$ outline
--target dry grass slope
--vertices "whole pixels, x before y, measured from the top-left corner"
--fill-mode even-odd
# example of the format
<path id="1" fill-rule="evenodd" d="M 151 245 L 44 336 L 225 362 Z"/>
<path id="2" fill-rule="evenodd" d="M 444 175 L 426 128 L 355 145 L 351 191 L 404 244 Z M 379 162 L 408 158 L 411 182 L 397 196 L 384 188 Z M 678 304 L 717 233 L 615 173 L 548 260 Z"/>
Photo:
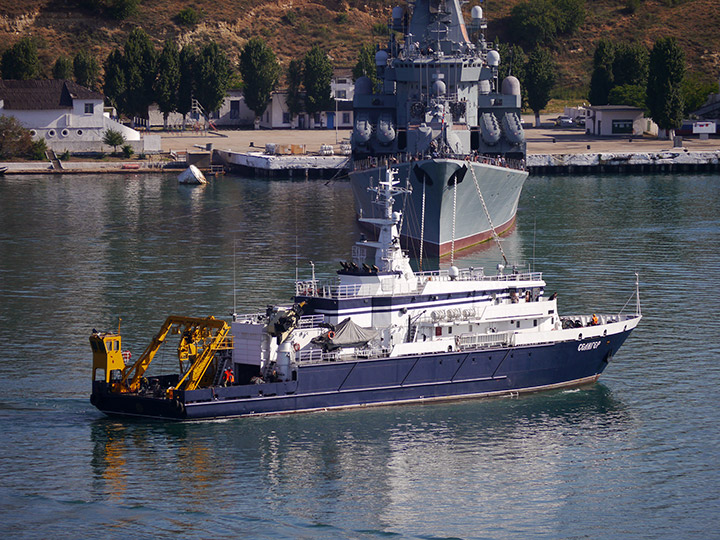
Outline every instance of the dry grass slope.
<path id="1" fill-rule="evenodd" d="M 228 2 L 208 0 L 146 0 L 141 3 L 139 13 L 123 21 L 113 21 L 81 9 L 74 0 L 0 0 L 0 52 L 25 35 L 34 37 L 39 45 L 41 58 L 47 76 L 60 53 L 72 56 L 81 49 L 90 50 L 102 62 L 112 49 L 122 44 L 132 27 L 142 26 L 158 44 L 169 38 L 181 44 L 211 40 L 221 43 L 231 58 L 236 61 L 240 49 L 251 36 L 261 36 L 271 45 L 285 66 L 291 58 L 300 58 L 313 44 L 319 44 L 333 57 L 336 67 L 351 67 L 361 43 L 380 42 L 382 38 L 372 34 L 373 25 L 386 22 L 394 2 L 378 0 L 281 0 L 270 2 L 262 0 L 243 0 Z M 715 0 L 688 0 L 673 7 L 667 5 L 671 0 L 642 0 L 633 14 L 626 9 L 627 0 L 588 0 L 586 22 L 574 36 L 549 44 L 560 66 L 561 94 L 580 95 L 589 82 L 589 71 L 595 45 L 600 38 L 608 37 L 618 42 L 635 41 L 651 47 L 656 38 L 669 35 L 677 38 L 685 50 L 689 69 L 715 81 L 720 71 L 720 11 Z M 520 0 L 485 0 L 484 9 L 490 21 L 489 38 L 513 41 L 509 31 L 509 13 Z M 203 12 L 203 20 L 194 28 L 183 27 L 176 22 L 176 15 L 188 5 Z M 472 2 L 465 6 L 469 12 Z"/>

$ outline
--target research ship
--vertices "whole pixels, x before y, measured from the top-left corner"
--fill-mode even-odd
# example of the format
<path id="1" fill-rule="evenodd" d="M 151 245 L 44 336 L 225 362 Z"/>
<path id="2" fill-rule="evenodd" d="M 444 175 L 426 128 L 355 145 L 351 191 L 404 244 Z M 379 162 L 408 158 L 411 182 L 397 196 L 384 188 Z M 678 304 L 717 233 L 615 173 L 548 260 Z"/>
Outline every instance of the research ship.
<path id="1" fill-rule="evenodd" d="M 498 265 L 497 274 L 487 274 L 480 268 L 414 271 L 398 237 L 403 213 L 393 209 L 394 200 L 408 195 L 393 170 L 387 170 L 385 179 L 372 189 L 383 211 L 375 218 L 362 218 L 380 230 L 376 242 L 363 238 L 353 246 L 351 260 L 342 261 L 335 279 L 321 282 L 312 273 L 309 279 L 297 280 L 292 304 L 269 306 L 264 312 L 233 316 L 230 322 L 213 318 L 170 316 L 134 364 L 129 351 L 123 351 L 120 333 L 93 331 L 90 337 L 93 358 L 91 403 L 107 415 L 179 420 L 198 420 L 507 395 L 588 384 L 597 380 L 641 318 L 637 279 L 633 294 L 637 296 L 635 313 L 623 314 L 560 316 L 556 293 L 546 297 L 541 273 Z M 169 371 L 166 362 L 156 367 L 152 362 L 163 345 L 177 349 L 177 364 Z"/>
<path id="2" fill-rule="evenodd" d="M 465 24 L 459 0 L 418 0 L 409 3 L 407 10 L 400 7 L 393 8 L 389 43 L 375 54 L 377 85 L 366 76 L 356 80 L 353 103 L 354 123 L 351 136 L 352 168 L 349 174 L 359 217 L 374 217 L 377 212 L 367 188 L 383 180 L 387 167 L 398 168 L 400 180 L 413 188 L 405 207 L 405 221 L 400 229 L 403 241 L 422 260 L 423 255 L 442 256 L 491 239 L 493 229 L 501 234 L 514 224 L 520 194 L 527 175 L 525 168 L 526 144 L 521 119 L 521 89 L 518 79 L 512 75 L 498 81 L 499 54 L 484 38 L 486 23 L 481 6 L 472 7 L 470 25 Z M 395 39 L 396 32 L 402 32 L 402 40 Z"/>

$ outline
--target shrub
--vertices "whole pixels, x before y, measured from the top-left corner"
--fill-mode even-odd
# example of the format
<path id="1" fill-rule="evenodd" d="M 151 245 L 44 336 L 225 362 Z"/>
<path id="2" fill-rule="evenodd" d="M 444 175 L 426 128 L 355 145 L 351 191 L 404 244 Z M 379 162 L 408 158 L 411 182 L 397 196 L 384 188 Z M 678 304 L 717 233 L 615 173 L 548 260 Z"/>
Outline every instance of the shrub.
<path id="1" fill-rule="evenodd" d="M 179 12 L 176 18 L 178 23 L 185 26 L 195 26 L 201 21 L 202 17 L 202 12 L 197 10 L 192 7 L 186 7 Z"/>
<path id="2" fill-rule="evenodd" d="M 341 13 L 337 15 L 336 19 L 335 19 L 338 24 L 346 24 L 349 20 L 348 14 L 346 13 Z"/>
<path id="3" fill-rule="evenodd" d="M 296 12 L 292 11 L 288 11 L 290 12 L 285 13 L 282 19 L 285 23 L 290 25 L 292 26 L 296 24 L 298 16 Z"/>
<path id="4" fill-rule="evenodd" d="M 0 116 L 0 160 L 6 160 L 13 157 L 23 156 L 28 154 L 32 146 L 32 139 L 29 131 L 20 124 L 15 117 L 9 116 Z"/>
<path id="5" fill-rule="evenodd" d="M 123 145 L 126 141 L 125 137 L 121 132 L 111 129 L 107 129 L 103 136 L 102 142 L 105 144 L 114 148 L 114 152 L 117 152 L 117 147 Z"/>
<path id="6" fill-rule="evenodd" d="M 60 160 L 63 161 L 68 161 L 70 158 L 70 154 L 69 150 L 65 150 L 59 157 Z"/>
<path id="7" fill-rule="evenodd" d="M 388 33 L 388 27 L 386 23 L 375 23 L 372 27 L 372 33 L 375 35 L 387 35 Z"/>
<path id="8" fill-rule="evenodd" d="M 32 142 L 30 150 L 28 154 L 28 158 L 32 160 L 38 160 L 38 161 L 47 159 L 46 155 L 47 147 L 45 139 L 37 139 Z"/>
<path id="9" fill-rule="evenodd" d="M 132 157 L 134 153 L 133 147 L 129 144 L 122 145 L 122 149 L 123 157 L 128 158 Z"/>

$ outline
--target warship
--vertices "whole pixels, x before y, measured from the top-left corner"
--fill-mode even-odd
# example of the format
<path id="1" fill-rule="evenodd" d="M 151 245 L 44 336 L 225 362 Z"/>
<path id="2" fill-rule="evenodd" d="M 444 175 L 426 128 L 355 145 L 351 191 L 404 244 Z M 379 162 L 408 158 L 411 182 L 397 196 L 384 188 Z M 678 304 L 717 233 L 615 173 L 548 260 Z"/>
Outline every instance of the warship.
<path id="1" fill-rule="evenodd" d="M 473 268 L 414 272 L 398 238 L 402 214 L 392 209 L 394 201 L 408 195 L 391 169 L 373 190 L 381 210 L 376 218 L 362 218 L 380 229 L 377 242 L 362 238 L 353 246 L 352 259 L 341 262 L 336 278 L 319 281 L 312 270 L 311 277 L 296 280 L 292 304 L 270 305 L 263 312 L 232 316 L 231 323 L 211 317 L 170 316 L 133 364 L 130 351 L 123 351 L 120 332 L 91 332 L 92 364 L 92 404 L 107 415 L 178 420 L 193 420 L 275 414 L 507 395 L 588 384 L 597 380 L 641 318 L 637 278 L 634 294 L 637 298 L 636 313 L 559 315 L 557 294 L 545 295 L 542 273 L 499 266 L 495 275 Z M 174 343 L 178 357 L 168 365 L 167 348 Z"/>
<path id="2" fill-rule="evenodd" d="M 401 238 L 422 262 L 423 255 L 442 256 L 491 239 L 494 230 L 502 234 L 514 224 L 520 194 L 527 175 L 525 168 L 526 143 L 521 120 L 521 91 L 518 79 L 510 75 L 498 81 L 499 54 L 483 37 L 487 24 L 480 6 L 472 7 L 470 24 L 465 24 L 459 0 L 417 0 L 409 3 L 408 8 L 393 7 L 389 43 L 375 53 L 377 85 L 367 75 L 356 80 L 353 104 L 354 122 L 351 138 L 353 164 L 349 174 L 359 217 L 374 217 L 377 212 L 368 189 L 382 180 L 388 167 L 397 168 L 400 181 L 413 188 L 409 200 L 396 203 L 405 207 L 405 220 L 401 228 Z"/>

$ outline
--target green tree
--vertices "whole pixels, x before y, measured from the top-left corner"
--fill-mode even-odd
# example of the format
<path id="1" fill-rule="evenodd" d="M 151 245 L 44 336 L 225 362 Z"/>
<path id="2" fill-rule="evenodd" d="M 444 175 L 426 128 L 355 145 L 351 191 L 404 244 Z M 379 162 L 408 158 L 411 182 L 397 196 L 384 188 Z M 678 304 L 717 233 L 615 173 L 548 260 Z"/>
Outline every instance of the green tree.
<path id="1" fill-rule="evenodd" d="M 53 78 L 63 80 L 71 80 L 73 76 L 73 63 L 71 59 L 64 55 L 60 55 L 57 59 L 53 67 Z"/>
<path id="2" fill-rule="evenodd" d="M 699 77 L 697 73 L 687 74 L 684 79 L 681 86 L 685 115 L 689 115 L 703 106 L 707 100 L 709 95 L 718 93 L 718 82 L 711 82 L 703 80 Z"/>
<path id="3" fill-rule="evenodd" d="M 370 44 L 363 44 L 360 49 L 357 62 L 353 68 L 352 73 L 354 81 L 364 76 L 365 76 L 371 79 L 373 89 L 377 88 L 378 82 L 375 60 L 375 48 Z"/>
<path id="4" fill-rule="evenodd" d="M 535 114 L 536 127 L 540 127 L 540 111 L 545 108 L 550 98 L 550 93 L 555 84 L 557 71 L 555 63 L 550 53 L 547 49 L 537 48 L 530 53 L 526 69 L 526 78 L 525 82 L 527 90 L 528 100 L 528 105 Z"/>
<path id="5" fill-rule="evenodd" d="M 0 116 L 0 160 L 7 160 L 14 157 L 26 156 L 30 152 L 32 145 L 32 140 L 29 130 L 23 127 L 15 117 L 11 116 Z"/>
<path id="6" fill-rule="evenodd" d="M 10 48 L 5 51 L 0 62 L 2 74 L 4 79 L 8 79 L 29 80 L 38 78 L 40 74 L 40 66 L 38 56 L 37 48 L 33 40 L 29 36 L 21 39 Z"/>
<path id="7" fill-rule="evenodd" d="M 109 54 L 104 64 L 104 93 L 105 97 L 111 105 L 122 111 L 125 110 L 125 100 L 127 93 L 127 89 L 125 79 L 124 59 L 122 53 L 116 49 Z"/>
<path id="8" fill-rule="evenodd" d="M 168 114 L 178 109 L 178 93 L 180 82 L 180 55 L 177 47 L 172 41 L 167 40 L 158 59 L 158 75 L 155 84 L 155 94 L 157 103 L 160 110 L 163 114 L 163 121 L 165 129 L 167 129 Z"/>
<path id="9" fill-rule="evenodd" d="M 210 42 L 203 47 L 198 55 L 195 84 L 195 97 L 205 112 L 206 120 L 210 113 L 219 109 L 226 95 L 232 73 L 230 62 L 225 54 L 216 42 Z"/>
<path id="10" fill-rule="evenodd" d="M 303 62 L 295 59 L 290 61 L 287 73 L 288 90 L 286 102 L 291 119 L 295 117 L 304 110 L 303 87 Z"/>
<path id="11" fill-rule="evenodd" d="M 569 35 L 574 33 L 584 22 L 586 15 L 585 4 L 585 0 L 554 0 L 554 5 L 556 17 L 556 25 L 559 34 Z"/>
<path id="12" fill-rule="evenodd" d="M 609 92 L 608 101 L 609 105 L 623 105 L 632 106 L 644 109 L 646 108 L 646 87 L 639 84 L 625 84 L 627 85 L 616 86 Z"/>
<path id="13" fill-rule="evenodd" d="M 333 101 L 331 95 L 331 82 L 333 70 L 332 66 L 327 54 L 316 45 L 304 56 L 303 80 L 306 93 L 305 105 L 307 112 L 311 114 L 318 113 L 331 108 Z"/>
<path id="14" fill-rule="evenodd" d="M 123 63 L 125 82 L 125 97 L 121 100 L 124 104 L 124 113 L 132 117 L 148 118 L 148 107 L 155 101 L 154 86 L 157 73 L 157 53 L 153 46 L 147 33 L 137 26 L 130 32 L 124 47 Z"/>
<path id="15" fill-rule="evenodd" d="M 248 107 L 254 111 L 256 117 L 262 117 L 270 101 L 271 94 L 278 84 L 281 68 L 274 53 L 261 38 L 254 37 L 250 39 L 242 49 L 239 61 L 239 69 L 243 82 L 243 89 L 245 101 Z"/>
<path id="16" fill-rule="evenodd" d="M 514 6 L 511 11 L 511 27 L 514 29 L 515 35 L 522 36 L 523 40 L 532 46 L 552 40 L 556 35 L 558 30 L 555 10 L 551 0 L 538 0 L 534 2 L 527 1 L 519 3 Z"/>
<path id="17" fill-rule="evenodd" d="M 73 70 L 76 82 L 80 85 L 94 90 L 96 89 L 100 71 L 100 69 L 96 59 L 84 50 L 82 50 L 75 55 L 73 62 Z"/>
<path id="18" fill-rule="evenodd" d="M 682 50 L 674 38 L 662 38 L 656 41 L 650 55 L 647 88 L 647 104 L 652 120 L 661 128 L 667 131 L 669 140 L 674 134 L 674 130 L 681 126 L 683 115 L 683 103 L 681 87 L 685 72 L 685 58 Z"/>
<path id="19" fill-rule="evenodd" d="M 105 144 L 114 148 L 114 153 L 117 153 L 117 147 L 125 144 L 126 140 L 123 134 L 119 131 L 108 129 L 104 132 L 102 142 Z"/>
<path id="20" fill-rule="evenodd" d="M 593 72 L 591 78 L 589 96 L 589 100 L 591 104 L 596 106 L 607 105 L 609 93 L 614 84 L 613 69 L 613 64 L 615 57 L 615 48 L 613 43 L 605 39 L 601 39 L 596 47 L 593 59 Z"/>
<path id="21" fill-rule="evenodd" d="M 192 100 L 194 93 L 196 82 L 195 71 L 196 73 L 197 55 L 196 49 L 191 45 L 186 45 L 181 49 L 179 57 L 179 64 L 180 76 L 176 108 L 177 112 L 183 115 L 183 127 L 187 115 L 192 109 Z"/>
<path id="22" fill-rule="evenodd" d="M 627 44 L 623 43 L 618 45 L 615 49 L 614 57 L 612 65 L 613 81 L 613 86 L 632 85 L 640 85 L 645 86 L 647 83 L 649 56 L 649 52 L 646 47 L 640 44 Z"/>

